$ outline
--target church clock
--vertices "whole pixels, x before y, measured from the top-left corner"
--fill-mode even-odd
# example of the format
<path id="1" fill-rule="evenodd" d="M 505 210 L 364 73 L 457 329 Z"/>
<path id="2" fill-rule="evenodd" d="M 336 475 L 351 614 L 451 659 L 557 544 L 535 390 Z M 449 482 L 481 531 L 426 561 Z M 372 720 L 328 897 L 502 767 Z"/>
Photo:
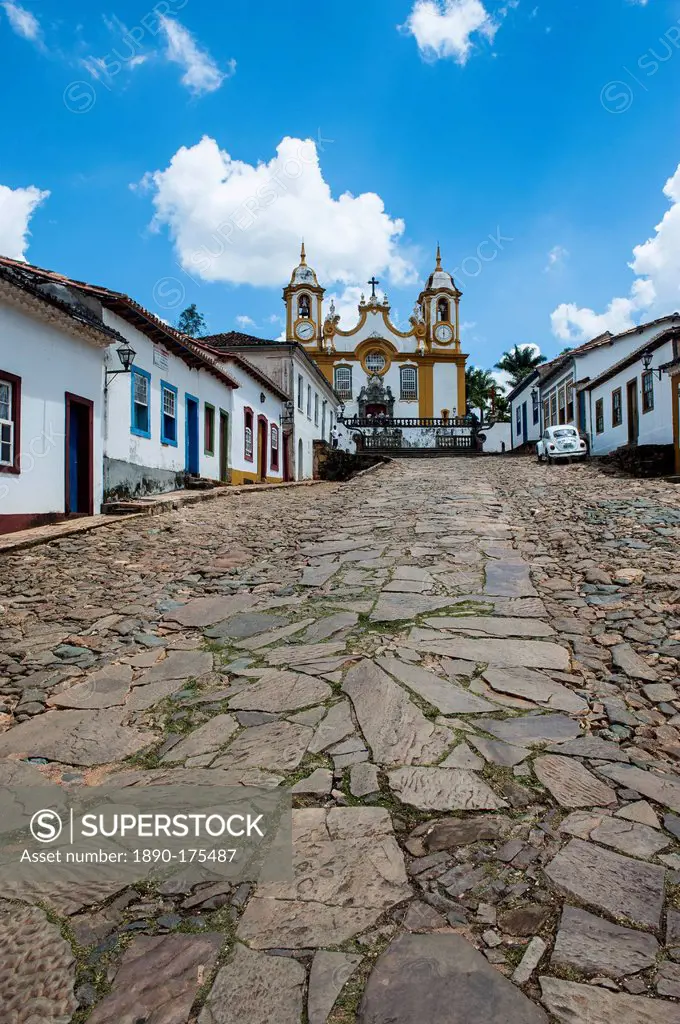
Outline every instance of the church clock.
<path id="1" fill-rule="evenodd" d="M 435 339 L 441 344 L 449 344 L 453 337 L 453 330 L 450 324 L 440 323 L 435 327 Z"/>
<path id="2" fill-rule="evenodd" d="M 316 331 L 314 323 L 310 320 L 302 320 L 295 326 L 295 334 L 298 340 L 304 343 L 311 341 L 315 336 Z"/>

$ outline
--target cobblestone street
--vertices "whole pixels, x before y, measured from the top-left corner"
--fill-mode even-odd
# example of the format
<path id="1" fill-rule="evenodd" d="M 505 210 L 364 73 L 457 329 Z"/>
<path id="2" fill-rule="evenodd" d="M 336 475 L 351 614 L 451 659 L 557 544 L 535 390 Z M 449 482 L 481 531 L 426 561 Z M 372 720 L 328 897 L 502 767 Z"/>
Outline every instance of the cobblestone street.
<path id="1" fill-rule="evenodd" d="M 680 1007 L 680 488 L 665 482 L 610 478 L 589 465 L 544 467 L 527 458 L 396 461 L 351 482 L 224 497 L 6 555 L 0 561 L 0 782 L 9 787 L 51 781 L 77 788 L 120 776 L 126 786 L 165 782 L 292 788 L 295 878 L 289 882 L 51 886 L 40 891 L 0 881 L 0 1018 L 8 1024 L 434 1024 L 678 1024 Z"/>

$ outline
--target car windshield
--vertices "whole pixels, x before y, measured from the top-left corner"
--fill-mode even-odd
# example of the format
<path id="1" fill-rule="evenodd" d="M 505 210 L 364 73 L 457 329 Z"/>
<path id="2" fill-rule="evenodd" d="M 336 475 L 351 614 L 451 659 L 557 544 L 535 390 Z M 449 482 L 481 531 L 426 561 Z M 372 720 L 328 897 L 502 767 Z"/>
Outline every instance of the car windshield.
<path id="1" fill-rule="evenodd" d="M 554 438 L 576 437 L 577 433 L 575 429 L 571 428 L 566 429 L 562 429 L 554 431 Z"/>

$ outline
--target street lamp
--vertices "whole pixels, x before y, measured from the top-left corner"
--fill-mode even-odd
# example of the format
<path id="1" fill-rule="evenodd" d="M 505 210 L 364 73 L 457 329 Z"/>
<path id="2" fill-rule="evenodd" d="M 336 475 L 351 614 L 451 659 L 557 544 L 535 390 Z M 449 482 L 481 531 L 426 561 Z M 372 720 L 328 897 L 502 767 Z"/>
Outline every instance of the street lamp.
<path id="1" fill-rule="evenodd" d="M 105 390 L 108 389 L 109 378 L 125 373 L 130 373 L 136 354 L 135 350 L 124 341 L 117 350 L 118 357 L 122 367 L 120 370 L 105 370 Z"/>
<path id="2" fill-rule="evenodd" d="M 344 414 L 346 406 L 344 402 L 341 401 L 339 404 L 340 414 L 338 418 L 339 421 L 344 421 Z"/>
<path id="3" fill-rule="evenodd" d="M 661 381 L 664 370 L 660 368 L 655 369 L 650 366 L 653 360 L 653 354 L 652 350 L 648 348 L 642 353 L 642 361 L 644 370 L 658 376 L 659 381 Z"/>

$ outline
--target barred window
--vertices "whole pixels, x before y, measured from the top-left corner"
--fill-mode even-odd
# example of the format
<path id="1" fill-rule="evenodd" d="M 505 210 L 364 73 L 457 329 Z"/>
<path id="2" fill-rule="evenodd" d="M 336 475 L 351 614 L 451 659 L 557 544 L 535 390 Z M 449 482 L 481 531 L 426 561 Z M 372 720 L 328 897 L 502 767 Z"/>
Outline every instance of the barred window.
<path id="1" fill-rule="evenodd" d="M 595 412 L 596 426 L 596 433 L 600 434 L 604 432 L 604 403 L 603 399 L 598 399 L 596 402 Z"/>
<path id="2" fill-rule="evenodd" d="M 273 425 L 271 427 L 271 469 L 279 469 L 279 430 L 277 426 Z"/>
<path id="3" fill-rule="evenodd" d="M 244 455 L 246 460 L 253 461 L 253 411 L 246 408 L 244 416 Z"/>
<path id="4" fill-rule="evenodd" d="M 335 369 L 335 390 L 341 398 L 352 398 L 352 371 L 351 367 L 342 366 Z"/>
<path id="5" fill-rule="evenodd" d="M 380 351 L 371 351 L 366 357 L 365 363 L 367 371 L 372 374 L 381 373 L 384 369 L 386 365 L 386 358 Z"/>
<path id="6" fill-rule="evenodd" d="M 401 386 L 401 400 L 414 400 L 418 398 L 417 375 L 417 367 L 406 366 L 401 368 L 400 374 Z"/>
<path id="7" fill-rule="evenodd" d="M 612 392 L 612 426 L 615 427 L 621 425 L 622 421 L 622 392 L 620 387 Z"/>
<path id="8" fill-rule="evenodd" d="M 642 381 L 642 403 L 643 413 L 654 410 L 654 375 L 651 371 L 643 374 Z"/>

